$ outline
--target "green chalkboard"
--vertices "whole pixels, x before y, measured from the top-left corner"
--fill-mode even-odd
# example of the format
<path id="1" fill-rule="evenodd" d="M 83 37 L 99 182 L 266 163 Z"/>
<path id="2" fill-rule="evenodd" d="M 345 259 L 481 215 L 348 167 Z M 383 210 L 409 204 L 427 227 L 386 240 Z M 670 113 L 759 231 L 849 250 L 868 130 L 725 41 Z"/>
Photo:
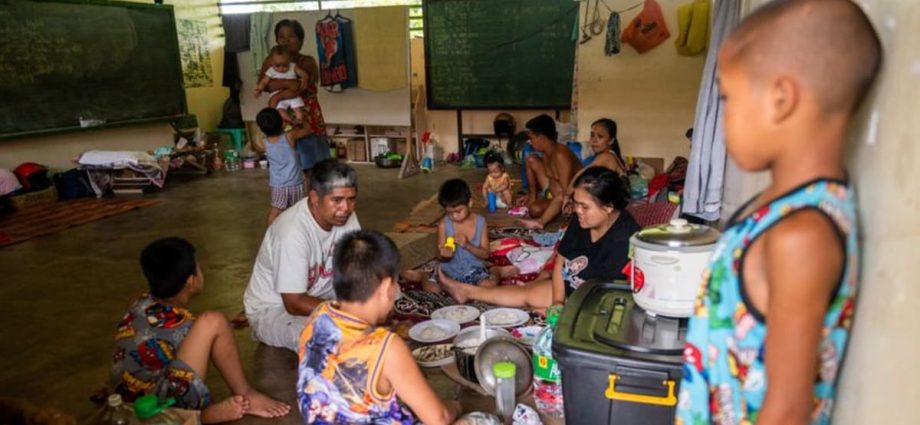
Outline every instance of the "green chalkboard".
<path id="1" fill-rule="evenodd" d="M 570 0 L 425 0 L 424 5 L 425 54 L 428 107 L 434 109 L 491 109 L 514 108 L 550 109 L 569 108 L 571 101 L 572 80 L 576 42 L 573 37 L 573 30 L 577 24 L 578 2 Z"/>
<path id="2" fill-rule="evenodd" d="M 108 1 L 44 1 L 0 0 L 0 109 L 0 138 L 78 130 L 82 127 L 104 127 L 166 119 L 187 112 L 173 9 L 169 6 Z"/>

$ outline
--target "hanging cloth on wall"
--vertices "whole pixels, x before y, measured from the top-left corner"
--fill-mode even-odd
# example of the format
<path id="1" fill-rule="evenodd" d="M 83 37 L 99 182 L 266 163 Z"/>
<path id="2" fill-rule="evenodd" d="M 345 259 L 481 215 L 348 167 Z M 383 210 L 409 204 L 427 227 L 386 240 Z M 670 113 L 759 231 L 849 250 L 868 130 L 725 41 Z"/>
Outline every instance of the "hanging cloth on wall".
<path id="1" fill-rule="evenodd" d="M 685 56 L 695 56 L 706 50 L 708 44 L 709 34 L 709 19 L 710 5 L 709 0 L 694 0 L 693 2 L 680 6 L 677 11 L 679 32 L 675 44 L 678 54 Z"/>
<path id="2" fill-rule="evenodd" d="M 353 23 L 350 19 L 343 17 L 337 13 L 336 16 L 336 21 L 339 25 L 339 29 L 342 35 L 342 49 L 344 53 L 347 72 L 347 81 L 342 84 L 342 88 L 348 88 L 357 87 L 358 76 L 356 60 Z"/>
<path id="3" fill-rule="evenodd" d="M 620 14 L 613 10 L 608 18 L 606 40 L 604 51 L 606 56 L 612 56 L 618 54 L 620 51 Z"/>
<path id="4" fill-rule="evenodd" d="M 261 71 L 261 66 L 267 55 L 270 49 L 267 35 L 271 30 L 272 17 L 270 12 L 258 12 L 252 14 L 250 20 L 251 29 L 250 32 L 250 49 L 253 59 L 252 61 L 254 68 L 255 75 L 260 75 Z"/>
<path id="5" fill-rule="evenodd" d="M 715 4 L 712 29 L 712 43 L 714 47 L 707 52 L 697 103 L 693 128 L 691 150 L 685 184 L 682 212 L 707 220 L 717 220 L 720 216 L 726 161 L 726 149 L 721 110 L 722 104 L 719 98 L 716 77 L 716 67 L 718 48 L 741 19 L 741 2 L 729 1 L 720 1 Z"/>
<path id="6" fill-rule="evenodd" d="M 353 52 L 353 41 L 351 37 L 352 33 L 349 22 L 344 22 L 337 18 L 332 17 L 331 13 L 316 23 L 315 28 L 320 74 L 320 86 L 331 88 L 335 91 L 348 87 L 349 80 L 356 81 L 356 69 L 349 69 L 348 65 L 349 61 L 347 57 L 349 51 Z M 345 40 L 347 32 L 349 39 Z M 354 63 L 352 58 L 352 67 Z"/>
<path id="7" fill-rule="evenodd" d="M 654 0 L 645 0 L 643 9 L 630 23 L 623 31 L 622 41 L 630 45 L 637 50 L 638 53 L 642 54 L 664 42 L 670 35 L 659 4 Z"/>

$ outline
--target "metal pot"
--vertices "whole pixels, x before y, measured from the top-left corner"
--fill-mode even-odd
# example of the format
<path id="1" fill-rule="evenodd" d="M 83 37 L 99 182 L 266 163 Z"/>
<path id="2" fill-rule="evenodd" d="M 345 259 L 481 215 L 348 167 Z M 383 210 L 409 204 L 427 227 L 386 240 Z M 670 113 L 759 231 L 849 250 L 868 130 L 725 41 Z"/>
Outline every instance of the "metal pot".
<path id="1" fill-rule="evenodd" d="M 673 317 L 689 317 L 693 313 L 695 301 L 702 283 L 702 276 L 721 234 L 710 226 L 691 224 L 682 219 L 673 219 L 669 224 L 650 227 L 644 229 L 631 237 L 630 242 L 633 249 L 632 269 L 629 276 L 630 283 L 636 303 L 649 313 Z"/>
<path id="2" fill-rule="evenodd" d="M 475 360 L 477 349 L 486 341 L 480 341 L 478 345 L 468 348 L 461 348 L 465 342 L 473 341 L 480 338 L 480 328 L 477 326 L 464 328 L 454 339 L 454 354 L 458 371 L 464 378 L 473 383 L 479 383 L 476 373 Z M 485 332 L 486 340 L 498 337 L 506 337 L 511 338 L 511 334 L 503 329 L 493 328 L 487 328 Z"/>

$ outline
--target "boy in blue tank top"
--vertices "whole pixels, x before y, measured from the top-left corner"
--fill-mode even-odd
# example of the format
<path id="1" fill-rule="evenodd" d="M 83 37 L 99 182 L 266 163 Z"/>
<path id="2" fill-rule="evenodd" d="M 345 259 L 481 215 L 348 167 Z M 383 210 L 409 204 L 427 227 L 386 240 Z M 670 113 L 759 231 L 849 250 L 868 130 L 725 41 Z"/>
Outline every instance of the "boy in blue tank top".
<path id="1" fill-rule="evenodd" d="M 852 320 L 858 275 L 857 215 L 854 195 L 842 163 L 848 124 L 876 76 L 881 57 L 880 41 L 861 8 L 847 0 L 776 0 L 755 11 L 737 27 L 722 46 L 718 59 L 718 78 L 723 106 L 727 151 L 743 171 L 770 171 L 771 184 L 730 219 L 706 272 L 694 316 L 690 319 L 676 423 L 680 425 L 715 424 L 829 424 L 837 381 Z"/>
<path id="2" fill-rule="evenodd" d="M 304 179 L 296 146 L 297 140 L 310 134 L 310 130 L 303 126 L 292 128 L 289 132 L 284 132 L 284 120 L 276 108 L 265 108 L 258 113 L 256 119 L 259 128 L 266 136 L 265 140 L 257 139 L 254 145 L 257 150 L 266 154 L 269 162 L 269 185 L 271 189 L 271 204 L 268 216 L 268 226 L 272 223 L 284 210 L 302 200 L 305 196 Z"/>

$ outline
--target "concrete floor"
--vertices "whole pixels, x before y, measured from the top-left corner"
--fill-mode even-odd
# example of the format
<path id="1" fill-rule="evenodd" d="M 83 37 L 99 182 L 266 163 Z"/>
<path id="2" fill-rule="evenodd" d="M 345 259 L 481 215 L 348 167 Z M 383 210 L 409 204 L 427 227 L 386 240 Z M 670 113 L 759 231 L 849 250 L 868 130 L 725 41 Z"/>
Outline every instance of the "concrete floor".
<path id="1" fill-rule="evenodd" d="M 22 397 L 36 404 L 56 407 L 84 419 L 97 409 L 88 397 L 106 381 L 111 363 L 110 358 L 115 325 L 131 301 L 146 285 L 137 262 L 140 250 L 150 241 L 167 235 L 187 238 L 198 248 L 198 258 L 205 276 L 205 292 L 191 303 L 192 311 L 218 310 L 232 317 L 242 310 L 242 296 L 263 235 L 269 200 L 266 171 L 246 170 L 234 173 L 217 173 L 212 176 L 171 176 L 165 190 L 150 196 L 161 199 L 163 203 L 0 249 L 0 396 Z M 388 231 L 420 201 L 429 198 L 446 178 L 466 176 L 471 183 L 484 178 L 484 171 L 444 167 L 431 174 L 423 174 L 398 181 L 397 171 L 359 165 L 359 191 L 357 214 L 364 228 Z M 296 375 L 296 354 L 254 343 L 246 329 L 235 332 L 245 371 L 255 387 L 293 404 Z M 429 236 L 402 248 L 404 266 L 410 266 L 430 257 L 435 243 Z M 216 398 L 223 398 L 228 392 L 214 369 L 206 379 Z M 441 397 L 454 397 L 456 389 L 443 376 L 432 376 Z M 275 424 L 301 424 L 297 411 Z M 269 423 L 259 419 L 247 418 L 244 423 Z"/>

